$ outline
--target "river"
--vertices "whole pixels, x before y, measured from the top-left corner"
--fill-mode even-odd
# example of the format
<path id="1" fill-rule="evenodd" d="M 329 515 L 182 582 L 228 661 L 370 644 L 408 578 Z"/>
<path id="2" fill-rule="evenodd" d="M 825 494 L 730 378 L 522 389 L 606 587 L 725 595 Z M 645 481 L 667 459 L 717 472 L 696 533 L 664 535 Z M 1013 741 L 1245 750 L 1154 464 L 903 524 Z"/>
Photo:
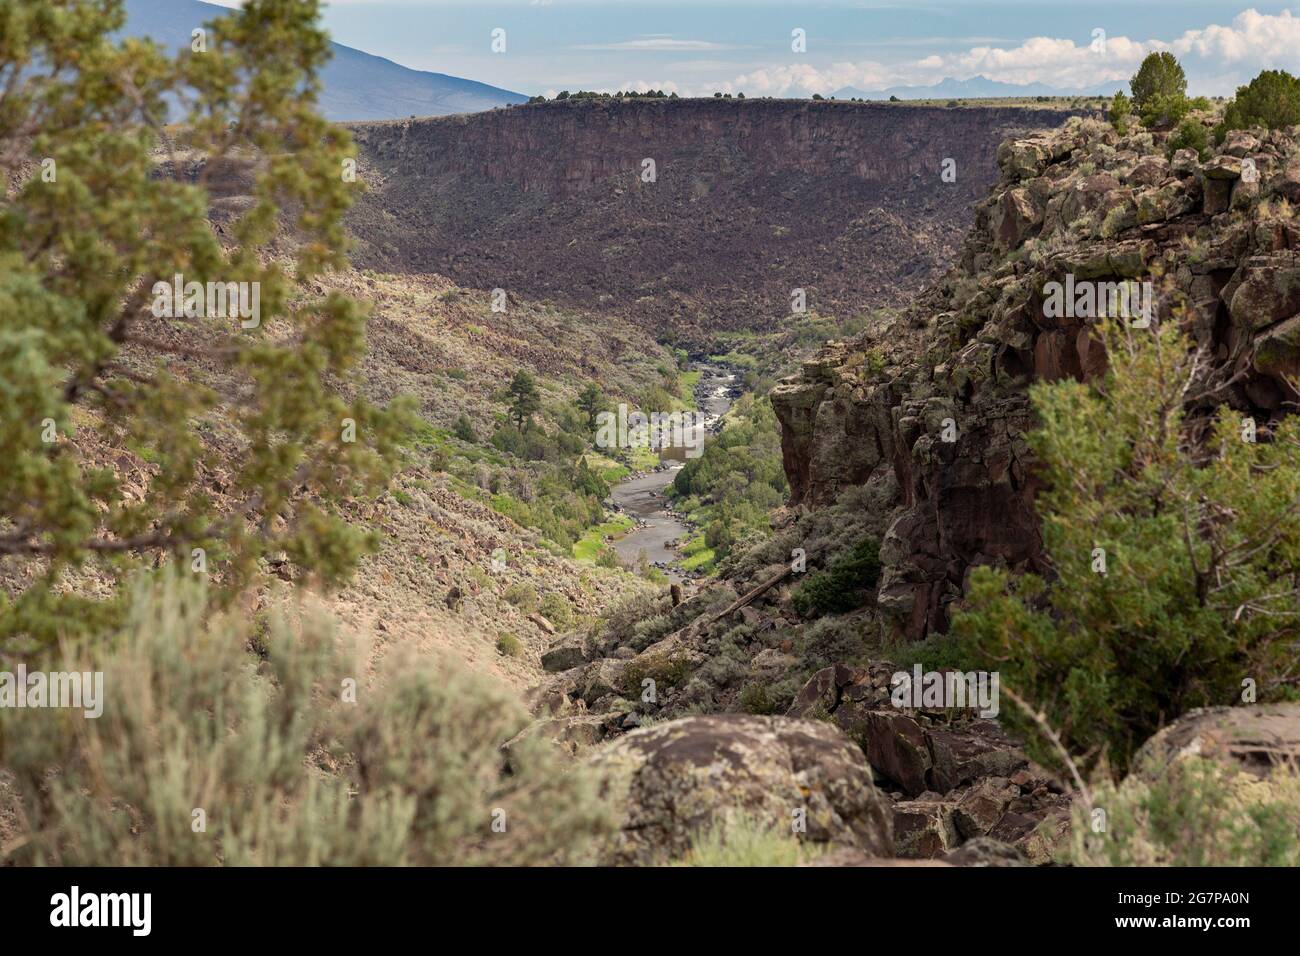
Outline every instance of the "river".
<path id="1" fill-rule="evenodd" d="M 635 564 L 643 550 L 649 562 L 664 569 L 672 581 L 680 581 L 684 575 L 674 566 L 680 555 L 670 546 L 690 530 L 690 526 L 672 512 L 666 492 L 682 466 L 674 462 L 661 469 L 632 476 L 612 488 L 612 497 L 619 510 L 637 520 L 637 527 L 611 544 L 624 563 Z M 730 407 L 738 393 L 738 376 L 735 371 L 721 366 L 696 364 L 701 374 L 695 390 L 696 408 L 704 414 L 703 422 L 696 428 L 708 432 L 716 432 L 721 418 Z M 704 436 L 697 431 L 687 442 L 701 448 Z"/>

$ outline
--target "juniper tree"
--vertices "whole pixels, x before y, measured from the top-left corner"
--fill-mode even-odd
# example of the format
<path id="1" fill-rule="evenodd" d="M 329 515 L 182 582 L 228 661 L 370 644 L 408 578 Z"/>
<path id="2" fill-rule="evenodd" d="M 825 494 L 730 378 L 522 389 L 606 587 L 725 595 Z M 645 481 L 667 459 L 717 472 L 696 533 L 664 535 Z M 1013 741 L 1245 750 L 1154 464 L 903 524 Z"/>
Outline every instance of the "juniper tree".
<path id="1" fill-rule="evenodd" d="M 401 415 L 374 407 L 345 386 L 363 345 L 365 313 L 361 305 L 320 285 L 322 273 L 345 265 L 344 213 L 355 188 L 350 137 L 317 115 L 318 72 L 329 52 L 315 0 L 253 0 L 202 28 L 191 48 L 172 55 L 150 40 L 117 37 L 125 21 L 121 0 L 0 0 L 0 165 L 7 187 L 0 205 L 0 575 L 10 584 L 0 600 L 0 641 L 20 635 L 28 642 L 107 625 L 120 610 L 115 599 L 68 586 L 70 572 L 92 569 L 116 580 L 136 566 L 161 564 L 208 572 L 226 598 L 240 588 L 271 551 L 328 585 L 343 579 L 372 541 L 339 518 L 337 502 L 374 486 L 389 472 Z M 215 187 L 237 183 L 248 176 L 242 208 L 215 227 L 208 218 Z M 210 290 L 252 297 L 259 315 L 236 317 Z M 179 301 L 166 289 L 174 283 L 200 292 Z"/>
<path id="2" fill-rule="evenodd" d="M 985 567 L 972 572 L 968 609 L 954 616 L 952 632 L 978 665 L 1000 671 L 1003 682 L 1042 711 L 1070 749 L 1085 757 L 1104 757 L 1112 767 L 1124 768 L 1137 747 L 1161 725 L 1196 707 L 1277 698 L 1295 685 L 1300 666 L 1300 420 L 1292 416 L 1268 426 L 1227 407 L 1207 356 L 1192 349 L 1173 321 L 1152 330 L 1106 330 L 1110 368 L 1102 380 L 1089 384 L 1069 380 L 1030 388 L 1042 427 L 1029 437 L 1048 489 L 1037 497 L 1045 549 L 1053 571 L 1049 581 L 1031 574 L 1015 581 L 1007 572 Z M 1004 708 L 1002 716 L 1020 727 L 1040 758 L 1053 759 L 1034 727 L 1015 708 Z"/>

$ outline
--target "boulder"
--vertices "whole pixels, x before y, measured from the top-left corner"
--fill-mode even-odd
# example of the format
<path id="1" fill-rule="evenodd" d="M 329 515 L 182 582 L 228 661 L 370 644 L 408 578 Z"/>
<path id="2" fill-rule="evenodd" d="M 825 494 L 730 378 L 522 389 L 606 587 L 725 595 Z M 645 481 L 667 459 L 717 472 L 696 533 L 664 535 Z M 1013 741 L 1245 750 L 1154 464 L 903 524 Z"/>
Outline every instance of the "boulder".
<path id="1" fill-rule="evenodd" d="M 953 820 L 953 804 L 941 801 L 901 801 L 894 806 L 893 822 L 896 852 L 900 857 L 916 859 L 933 859 L 943 857 L 960 844 L 960 837 Z"/>
<path id="2" fill-rule="evenodd" d="M 1216 760 L 1232 768 L 1261 777 L 1268 777 L 1278 763 L 1300 761 L 1300 703 L 1278 703 L 1193 710 L 1157 733 L 1141 747 L 1133 763 L 1133 774 L 1147 780 L 1154 780 L 1174 761 L 1193 756 Z"/>
<path id="3" fill-rule="evenodd" d="M 833 726 L 817 721 L 733 714 L 687 717 L 637 730 L 602 748 L 589 759 L 605 798 L 617 818 L 617 834 L 600 849 L 605 864 L 658 864 L 686 853 L 697 834 L 716 820 L 738 813 L 785 828 L 801 816 L 807 825 L 801 839 L 856 849 L 876 858 L 893 856 L 892 815 L 888 800 L 872 785 L 871 772 L 859 749 Z"/>
<path id="4" fill-rule="evenodd" d="M 558 672 L 565 671 L 578 666 L 586 661 L 586 646 L 584 637 L 579 634 L 573 634 L 562 639 L 551 647 L 541 655 L 541 663 L 544 670 L 548 672 Z"/>
<path id="5" fill-rule="evenodd" d="M 1258 331 L 1300 313 L 1300 255 L 1292 251 L 1253 256 L 1246 260 L 1234 280 L 1235 284 L 1224 289 L 1233 288 L 1228 304 L 1234 323 L 1244 330 Z"/>

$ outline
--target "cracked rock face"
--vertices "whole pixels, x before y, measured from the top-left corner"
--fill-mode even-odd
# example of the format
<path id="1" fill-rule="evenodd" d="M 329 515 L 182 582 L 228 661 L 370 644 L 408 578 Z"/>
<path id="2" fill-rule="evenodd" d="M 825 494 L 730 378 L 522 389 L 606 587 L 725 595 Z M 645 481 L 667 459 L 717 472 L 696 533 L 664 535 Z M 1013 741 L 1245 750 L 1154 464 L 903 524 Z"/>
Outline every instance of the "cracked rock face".
<path id="1" fill-rule="evenodd" d="M 1300 371 L 1300 227 L 1289 205 L 1300 192 L 1300 145 L 1285 131 L 1236 132 L 1204 163 L 1189 149 L 1165 156 L 1167 134 L 1143 132 L 1123 137 L 1101 122 L 1071 120 L 1063 128 L 1005 142 L 997 152 L 1002 178 L 980 205 L 957 267 L 904 310 L 850 342 L 833 343 L 772 391 L 793 507 L 823 508 L 849 486 L 877 487 L 889 504 L 877 603 L 893 636 L 910 641 L 946 630 L 952 604 L 961 600 L 971 567 L 992 563 L 1016 572 L 1047 573 L 1033 500 L 1039 487 L 1025 434 L 1037 424 L 1026 391 L 1034 381 L 1091 380 L 1105 374 L 1106 357 L 1092 329 L 1096 317 L 1048 307 L 1052 284 L 1103 286 L 1131 280 L 1150 284 L 1150 321 L 1179 321 L 1208 355 L 1223 386 L 1217 398 L 1265 428 L 1300 399 L 1292 384 Z M 1191 418 L 1208 413 L 1208 406 L 1187 409 Z"/>
<path id="2" fill-rule="evenodd" d="M 818 721 L 732 714 L 687 717 L 631 732 L 598 751 L 589 762 L 601 777 L 603 793 L 619 819 L 619 834 L 602 852 L 602 863 L 652 865 L 682 856 L 701 830 L 736 813 L 788 829 L 798 818 L 807 822 L 800 839 L 861 851 L 871 857 L 893 857 L 892 813 L 888 801 L 872 783 L 872 773 L 859 749 L 833 726 Z"/>

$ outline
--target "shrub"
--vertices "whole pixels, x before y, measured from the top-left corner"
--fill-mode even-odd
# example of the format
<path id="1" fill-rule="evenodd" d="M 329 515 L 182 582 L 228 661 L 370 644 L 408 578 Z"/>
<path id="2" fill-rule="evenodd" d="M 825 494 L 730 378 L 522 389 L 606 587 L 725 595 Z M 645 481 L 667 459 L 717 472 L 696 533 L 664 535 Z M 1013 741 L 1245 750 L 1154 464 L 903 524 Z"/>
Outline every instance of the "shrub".
<path id="1" fill-rule="evenodd" d="M 758 715 L 769 715 L 775 713 L 777 709 L 777 704 L 765 685 L 758 683 L 749 683 L 742 688 L 738 701 L 741 708 L 748 713 Z"/>
<path id="2" fill-rule="evenodd" d="M 1196 707 L 1236 701 L 1245 677 L 1253 678 L 1266 698 L 1284 686 L 1296 628 L 1295 570 L 1300 564 L 1300 419 L 1290 416 L 1273 426 L 1269 440 L 1243 441 L 1241 415 L 1226 407 L 1195 425 L 1203 440 L 1193 443 L 1184 420 L 1183 403 L 1222 396 L 1204 376 L 1214 363 L 1192 351 L 1176 321 L 1145 332 L 1104 326 L 1110 369 L 1097 384 L 1066 381 L 1031 386 L 1031 399 L 1043 425 L 1029 437 L 1048 489 L 1037 497 L 1045 546 L 1056 576 L 1049 582 L 1031 575 L 1014 581 L 1005 571 L 975 568 L 968 592 L 969 610 L 955 615 L 952 630 L 984 665 L 1001 672 L 1003 683 L 1040 708 L 1071 751 L 1104 757 L 1122 771 L 1137 747 L 1164 723 Z M 1056 760 L 1017 708 L 1003 710 L 1004 720 L 1025 733 L 1036 760 Z"/>
<path id="3" fill-rule="evenodd" d="M 1208 157 L 1209 149 L 1209 134 L 1206 128 L 1198 119 L 1188 118 L 1183 120 L 1168 141 L 1167 148 L 1169 156 L 1181 149 L 1193 149 L 1203 161 Z"/>
<path id="4" fill-rule="evenodd" d="M 1145 58 L 1130 82 L 1134 109 L 1143 115 L 1161 99 L 1185 99 L 1187 82 L 1184 70 L 1173 55 L 1167 52 L 1153 52 Z"/>
<path id="5" fill-rule="evenodd" d="M 1300 79 L 1282 70 L 1261 71 L 1248 85 L 1238 89 L 1236 98 L 1226 109 L 1220 130 L 1241 129 L 1260 126 L 1272 129 L 1281 129 L 1300 124 Z"/>
<path id="6" fill-rule="evenodd" d="M 810 617 L 820 614 L 848 612 L 862 605 L 867 592 L 877 583 L 880 570 L 878 541 L 868 539 L 857 543 L 849 554 L 838 559 L 826 570 L 811 573 L 792 595 L 792 604 L 801 616 Z"/>
<path id="7" fill-rule="evenodd" d="M 511 657 L 518 657 L 522 651 L 522 646 L 520 641 L 515 635 L 503 632 L 499 634 L 496 643 L 496 648 L 498 652 L 504 656 Z"/>
<path id="8" fill-rule="evenodd" d="M 516 582 L 508 587 L 504 593 L 505 600 L 527 614 L 537 610 L 539 603 L 536 589 L 525 582 Z"/>
<path id="9" fill-rule="evenodd" d="M 475 444 L 478 440 L 477 435 L 468 416 L 462 413 L 457 419 L 453 427 L 453 433 L 456 438 L 466 443 Z"/>
<path id="10" fill-rule="evenodd" d="M 1300 774 L 1293 765 L 1278 765 L 1266 780 L 1200 757 L 1185 757 L 1160 770 L 1135 773 L 1118 786 L 1106 782 L 1093 791 L 1093 805 L 1105 811 L 1105 829 L 1094 833 L 1090 808 L 1075 804 L 1070 862 L 1091 866 L 1238 866 L 1300 866 Z"/>
<path id="11" fill-rule="evenodd" d="M 794 867 L 810 861 L 825 852 L 824 848 L 803 843 L 786 827 L 771 821 L 759 820 L 741 812 L 735 811 L 719 818 L 697 835 L 688 851 L 677 865 L 697 867 Z"/>
<path id="12" fill-rule="evenodd" d="M 371 865 L 526 864 L 585 861 L 593 839 L 609 826 L 587 776 L 564 768 L 546 742 L 521 740 L 504 766 L 499 748 L 529 721 L 517 700 L 477 679 L 414 655 L 391 659 L 376 683 L 358 681 L 354 703 L 340 691 L 366 667 L 323 619 L 307 619 L 295 630 L 274 614 L 257 643 L 265 652 L 263 661 L 246 651 L 253 633 L 241 614 L 209 615 L 201 585 L 186 581 L 135 593 L 122 630 L 109 642 L 66 645 L 45 664 L 52 669 L 103 671 L 106 697 L 102 717 L 87 720 L 79 710 L 0 709 L 0 755 L 16 781 L 22 832 L 4 862 L 62 865 Z M 495 811 L 505 812 L 505 833 L 493 829 Z M 206 829 L 196 833 L 194 810 L 204 810 Z"/>
<path id="13" fill-rule="evenodd" d="M 566 628 L 573 622 L 574 616 L 572 605 L 568 599 L 558 592 L 547 592 L 541 601 L 540 612 L 553 624 L 562 629 Z"/>
<path id="14" fill-rule="evenodd" d="M 1122 91 L 1118 91 L 1115 95 L 1108 113 L 1108 118 L 1115 130 L 1122 135 L 1127 132 L 1128 123 L 1132 113 L 1132 102 Z"/>

